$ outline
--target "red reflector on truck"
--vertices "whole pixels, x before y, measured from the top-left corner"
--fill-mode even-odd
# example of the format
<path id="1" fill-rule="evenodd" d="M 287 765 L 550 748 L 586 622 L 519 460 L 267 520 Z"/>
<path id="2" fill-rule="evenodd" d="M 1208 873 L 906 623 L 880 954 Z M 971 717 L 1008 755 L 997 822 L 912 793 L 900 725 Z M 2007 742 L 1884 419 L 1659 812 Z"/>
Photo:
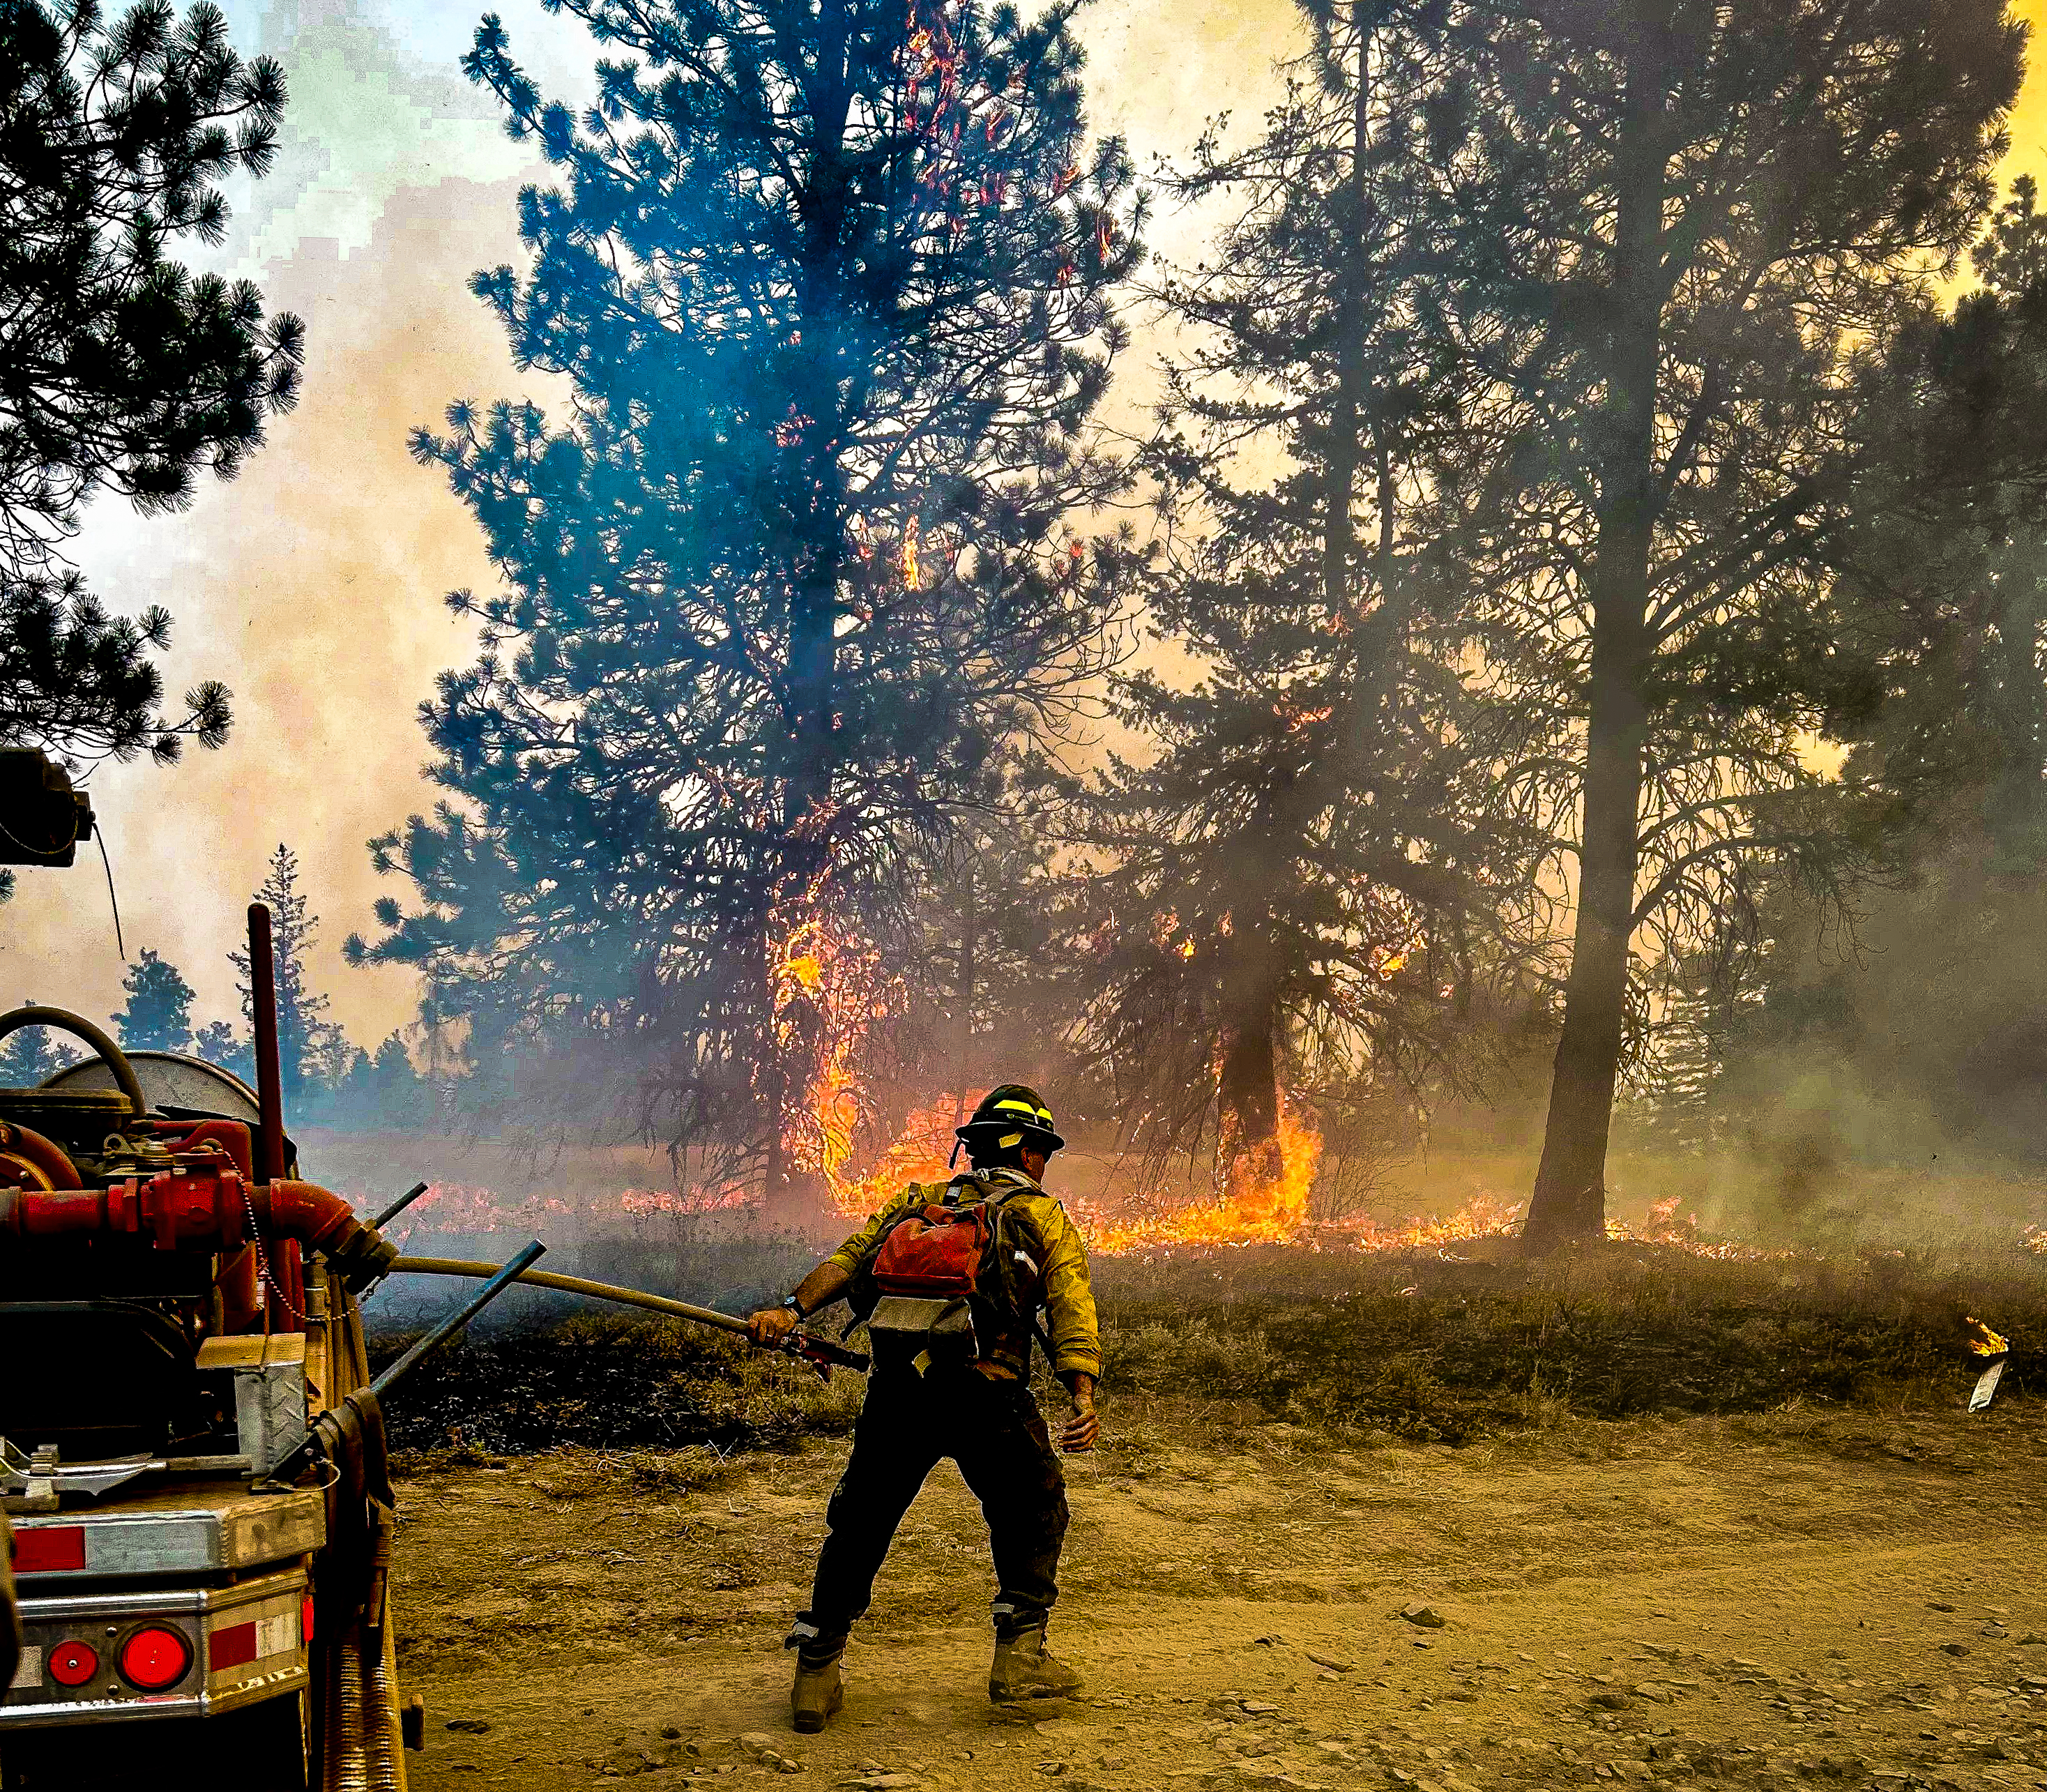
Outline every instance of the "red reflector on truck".
<path id="1" fill-rule="evenodd" d="M 183 1678 L 192 1662 L 191 1650 L 184 1638 L 175 1631 L 153 1626 L 137 1631 L 122 1647 L 119 1662 L 122 1676 L 140 1689 L 149 1691 L 161 1691 Z"/>
<path id="2" fill-rule="evenodd" d="M 26 1573 L 81 1570 L 86 1566 L 84 1528 L 82 1525 L 22 1528 L 16 1535 L 16 1571 Z"/>
<path id="3" fill-rule="evenodd" d="M 90 1682 L 98 1672 L 99 1662 L 96 1653 L 89 1645 L 77 1640 L 69 1640 L 59 1644 L 49 1651 L 46 1666 L 50 1678 L 65 1687 L 75 1688 Z"/>
<path id="4" fill-rule="evenodd" d="M 315 1606 L 313 1599 L 309 1594 L 302 1598 L 301 1612 L 301 1641 L 309 1644 L 315 1635 Z"/>
<path id="5" fill-rule="evenodd" d="M 215 1672 L 250 1663 L 257 1657 L 257 1626 L 253 1620 L 214 1631 L 208 1640 L 208 1670 Z"/>

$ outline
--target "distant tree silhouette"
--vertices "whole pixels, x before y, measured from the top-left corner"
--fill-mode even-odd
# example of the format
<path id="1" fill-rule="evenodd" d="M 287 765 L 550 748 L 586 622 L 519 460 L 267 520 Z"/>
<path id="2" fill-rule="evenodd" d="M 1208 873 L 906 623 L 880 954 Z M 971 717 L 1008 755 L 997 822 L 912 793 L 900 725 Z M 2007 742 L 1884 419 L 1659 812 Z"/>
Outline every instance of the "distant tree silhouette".
<path id="1" fill-rule="evenodd" d="M 609 49 L 598 108 L 582 118 L 543 99 L 489 18 L 465 64 L 566 176 L 520 201 L 531 267 L 477 277 L 521 362 L 572 379 L 575 408 L 559 428 L 534 406 L 455 407 L 447 433 L 416 438 L 481 521 L 507 593 L 451 602 L 482 622 L 483 656 L 443 679 L 426 717 L 439 780 L 460 801 L 377 842 L 378 864 L 412 880 L 420 907 L 383 904 L 373 958 L 420 965 L 442 1010 L 471 1017 L 471 1036 L 531 1052 L 554 1039 L 575 1067 L 564 1099 L 586 1120 L 594 1051 L 626 1068 L 648 1126 L 734 1142 L 780 1195 L 791 1173 L 778 1151 L 818 1020 L 779 985 L 779 946 L 821 913 L 835 931 L 906 933 L 907 853 L 943 840 L 952 808 L 1008 739 L 1057 722 L 1098 658 L 1102 619 L 1127 550 L 1072 535 L 1068 519 L 1121 490 L 1123 470 L 1089 451 L 1085 431 L 1122 337 L 1107 295 L 1136 265 L 1142 208 L 1120 142 L 1088 144 L 1070 4 L 1032 19 L 950 0 L 567 0 Z"/>
<path id="2" fill-rule="evenodd" d="M 238 1035 L 230 1023 L 215 1020 L 198 1029 L 192 1048 L 195 1055 L 236 1075 L 253 1087 L 255 1081 L 253 1043 L 246 1036 Z"/>
<path id="3" fill-rule="evenodd" d="M 288 314 L 267 321 L 255 286 L 191 273 L 166 252 L 181 237 L 217 244 L 228 213 L 219 182 L 269 167 L 285 89 L 275 62 L 237 56 L 218 8 L 195 4 L 180 21 L 166 0 L 145 0 L 110 21 L 91 0 L 0 6 L 0 741 L 39 743 L 67 756 L 176 759 L 186 737 L 217 747 L 231 722 L 226 688 L 208 680 L 187 694 L 182 715 L 164 712 L 161 674 L 151 656 L 168 644 L 169 616 L 155 607 L 134 619 L 110 616 L 52 555 L 91 493 L 113 491 L 147 513 L 182 506 L 201 467 L 228 478 L 263 437 L 265 419 L 294 401 L 303 330 Z"/>
<path id="4" fill-rule="evenodd" d="M 0 1086 L 28 1087 L 38 1084 L 56 1071 L 79 1060 L 83 1053 L 63 1036 L 44 1027 L 25 1027 L 7 1035 L 0 1043 Z M 37 1006 L 32 997 L 19 1005 Z"/>
<path id="5" fill-rule="evenodd" d="M 431 1124 L 438 1113 L 434 1087 L 416 1073 L 403 1037 L 395 1031 L 380 1044 L 373 1055 L 359 1047 L 350 1054 L 346 1068 L 324 1093 L 316 1111 L 323 1123 L 364 1130 L 419 1130 Z"/>
<path id="6" fill-rule="evenodd" d="M 145 948 L 124 977 L 122 987 L 130 998 L 123 1009 L 111 1017 L 118 1028 L 120 1043 L 126 1047 L 187 1052 L 193 1047 L 190 1010 L 195 993 L 177 969 L 153 950 Z"/>
<path id="7" fill-rule="evenodd" d="M 281 1080 L 284 1097 L 295 1101 L 338 1067 L 335 1061 L 345 1047 L 339 1027 L 327 1018 L 328 998 L 312 986 L 307 957 L 318 930 L 319 917 L 308 912 L 307 899 L 298 889 L 299 865 L 295 853 L 281 842 L 269 860 L 269 869 L 253 899 L 269 905 L 272 918 Z M 253 1008 L 248 954 L 237 951 L 229 956 L 237 973 L 243 1016 L 253 1020 Z"/>

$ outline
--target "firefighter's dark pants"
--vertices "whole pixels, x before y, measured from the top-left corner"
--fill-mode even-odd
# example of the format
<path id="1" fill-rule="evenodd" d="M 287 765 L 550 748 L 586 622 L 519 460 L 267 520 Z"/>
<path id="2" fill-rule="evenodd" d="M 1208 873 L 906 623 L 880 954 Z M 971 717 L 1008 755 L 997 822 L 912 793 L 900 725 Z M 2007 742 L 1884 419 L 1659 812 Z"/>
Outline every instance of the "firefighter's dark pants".
<path id="1" fill-rule="evenodd" d="M 1063 1478 L 1035 1400 L 1020 1383 L 993 1380 L 968 1367 L 932 1372 L 923 1379 L 906 1370 L 874 1376 L 856 1427 L 850 1459 L 827 1508 L 827 1536 L 821 1551 L 810 1610 L 800 1616 L 792 1642 L 834 1643 L 869 1608 L 875 1580 L 896 1531 L 927 1475 L 942 1458 L 951 1457 L 980 1503 L 989 1527 L 999 1589 L 993 1612 L 998 1637 L 1006 1639 L 1040 1629 L 1055 1598 L 1057 1569 L 1069 1518 Z"/>

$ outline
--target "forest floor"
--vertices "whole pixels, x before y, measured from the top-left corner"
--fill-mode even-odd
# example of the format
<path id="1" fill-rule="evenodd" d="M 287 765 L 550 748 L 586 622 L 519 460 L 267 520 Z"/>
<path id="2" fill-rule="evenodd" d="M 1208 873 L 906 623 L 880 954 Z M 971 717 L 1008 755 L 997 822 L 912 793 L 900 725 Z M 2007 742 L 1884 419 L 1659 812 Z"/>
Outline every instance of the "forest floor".
<path id="1" fill-rule="evenodd" d="M 1106 1405 L 1104 1448 L 1067 1462 L 1074 1519 L 1052 1641 L 1089 1678 L 1078 1699 L 1004 1712 L 987 1702 L 989 1562 L 978 1512 L 948 1464 L 911 1511 L 848 1656 L 846 1709 L 821 1736 L 791 1733 L 783 1634 L 803 1597 L 845 1439 L 814 1434 L 722 1460 L 710 1449 L 412 1457 L 401 1486 L 397 1604 L 405 1692 L 425 1697 L 428 1747 L 407 1759 L 416 1792 L 489 1785 L 556 1791 L 622 1775 L 651 1790 L 706 1778 L 895 1792 L 979 1788 L 1414 1787 L 1417 1792 L 1488 1792 L 1615 1782 L 1984 1792 L 2047 1786 L 2047 1585 L 2040 1573 L 2047 1442 L 2040 1402 L 2020 1397 L 1969 1419 L 1950 1402 L 1809 1403 L 1732 1416 L 1588 1418 L 1564 1406 L 1465 1446 L 1367 1439 L 1275 1419 L 1251 1403 L 1126 1395 Z M 1415 1605 L 1442 1621 L 1432 1628 L 1398 1615 Z"/>

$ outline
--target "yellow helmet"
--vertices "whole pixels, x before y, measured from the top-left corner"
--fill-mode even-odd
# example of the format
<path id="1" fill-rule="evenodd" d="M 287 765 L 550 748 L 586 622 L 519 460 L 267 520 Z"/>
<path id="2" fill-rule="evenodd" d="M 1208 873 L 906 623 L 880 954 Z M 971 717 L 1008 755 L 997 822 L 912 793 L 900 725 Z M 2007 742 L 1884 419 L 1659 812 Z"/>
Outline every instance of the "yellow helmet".
<path id="1" fill-rule="evenodd" d="M 1042 1097 L 1027 1086 L 1012 1082 L 996 1087 L 984 1097 L 969 1119 L 955 1130 L 958 1139 L 971 1150 L 977 1145 L 1002 1149 L 1027 1143 L 1050 1153 L 1062 1148 L 1065 1142 L 1054 1128 L 1052 1113 Z"/>

